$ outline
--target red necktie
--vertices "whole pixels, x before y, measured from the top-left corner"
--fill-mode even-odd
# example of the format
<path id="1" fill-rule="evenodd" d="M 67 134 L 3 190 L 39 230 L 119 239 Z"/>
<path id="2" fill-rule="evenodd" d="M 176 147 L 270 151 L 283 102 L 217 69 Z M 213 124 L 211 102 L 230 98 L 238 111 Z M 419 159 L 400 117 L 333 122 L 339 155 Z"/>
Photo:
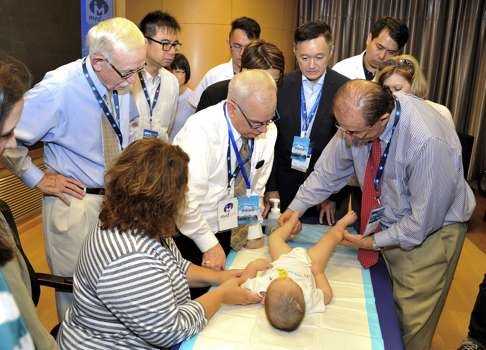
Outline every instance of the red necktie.
<path id="1" fill-rule="evenodd" d="M 373 183 L 379 165 L 381 154 L 381 148 L 379 139 L 375 139 L 372 144 L 370 155 L 367 164 L 364 180 L 364 187 L 362 195 L 360 225 L 360 234 L 363 234 L 365 230 L 372 210 L 379 206 L 376 196 L 376 194 Z M 359 249 L 358 254 L 358 259 L 364 268 L 368 268 L 374 265 L 378 262 L 379 252 L 373 250 Z"/>

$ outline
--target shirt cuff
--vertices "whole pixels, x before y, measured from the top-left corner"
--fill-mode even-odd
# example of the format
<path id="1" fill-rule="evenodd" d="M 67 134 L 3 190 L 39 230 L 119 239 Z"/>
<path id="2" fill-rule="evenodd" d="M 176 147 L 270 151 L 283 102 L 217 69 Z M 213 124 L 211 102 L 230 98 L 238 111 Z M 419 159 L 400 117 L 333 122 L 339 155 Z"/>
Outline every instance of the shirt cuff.
<path id="1" fill-rule="evenodd" d="M 294 198 L 294 199 L 290 204 L 288 207 L 290 209 L 294 211 L 298 211 L 301 216 L 309 207 L 307 204 L 300 200 L 296 198 Z"/>
<path id="2" fill-rule="evenodd" d="M 398 246 L 399 244 L 398 236 L 395 236 L 393 232 L 389 229 L 388 229 L 381 231 L 374 234 L 374 238 L 376 243 L 377 248 L 385 248 L 394 246 Z"/>
<path id="3" fill-rule="evenodd" d="M 38 184 L 44 176 L 44 172 L 32 164 L 32 166 L 24 172 L 21 177 L 22 181 L 30 188 L 32 188 Z"/>
<path id="4" fill-rule="evenodd" d="M 205 252 L 217 245 L 219 242 L 218 240 L 212 232 L 207 232 L 209 233 L 195 237 L 188 237 L 193 239 L 194 243 L 197 245 L 201 252 Z"/>
<path id="5" fill-rule="evenodd" d="M 249 225 L 248 230 L 248 240 L 257 239 L 263 237 L 263 233 L 262 228 L 260 223 L 255 224 Z"/>

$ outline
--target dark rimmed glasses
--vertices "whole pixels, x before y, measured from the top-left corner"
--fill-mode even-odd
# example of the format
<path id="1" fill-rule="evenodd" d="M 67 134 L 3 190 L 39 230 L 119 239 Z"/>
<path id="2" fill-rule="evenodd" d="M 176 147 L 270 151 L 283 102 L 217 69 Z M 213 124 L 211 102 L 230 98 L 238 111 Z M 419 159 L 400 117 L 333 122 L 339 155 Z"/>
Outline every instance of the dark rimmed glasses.
<path id="1" fill-rule="evenodd" d="M 232 100 L 231 101 L 238 109 L 239 110 L 251 129 L 257 129 L 268 126 L 270 124 L 279 120 L 280 116 L 277 110 L 275 110 L 275 114 L 273 118 L 264 122 L 259 122 L 253 121 L 246 116 L 246 115 L 240 106 L 236 101 Z"/>
<path id="2" fill-rule="evenodd" d="M 178 41 L 176 41 L 172 42 L 168 40 L 165 40 L 159 41 L 150 37 L 146 36 L 145 37 L 145 38 L 158 44 L 161 45 L 163 51 L 170 51 L 172 47 L 173 49 L 174 47 L 175 51 L 179 51 L 182 45 L 183 44 Z"/>
<path id="3" fill-rule="evenodd" d="M 108 59 L 104 59 L 119 76 L 121 78 L 125 80 L 131 77 L 131 76 L 140 72 L 145 68 L 146 63 L 145 63 L 141 66 L 133 70 L 130 70 L 126 72 L 122 72 L 115 67 Z"/>

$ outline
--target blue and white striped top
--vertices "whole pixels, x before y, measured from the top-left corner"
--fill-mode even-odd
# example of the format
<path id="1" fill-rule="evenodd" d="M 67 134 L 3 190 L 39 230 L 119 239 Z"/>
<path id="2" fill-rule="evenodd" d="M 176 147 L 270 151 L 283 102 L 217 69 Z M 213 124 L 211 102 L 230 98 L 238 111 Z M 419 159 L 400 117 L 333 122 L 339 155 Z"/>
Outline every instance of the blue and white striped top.
<path id="1" fill-rule="evenodd" d="M 416 96 L 398 92 L 397 97 L 401 105 L 401 116 L 393 137 L 391 131 L 395 118 L 395 108 L 391 113 L 390 119 L 380 138 L 382 152 L 392 136 L 389 152 L 382 179 L 381 204 L 385 209 L 381 222 L 383 230 L 374 235 L 378 247 L 398 246 L 408 250 L 422 243 L 428 235 L 445 225 L 468 221 L 475 207 L 475 196 L 464 178 L 461 145 L 456 132 L 445 119 L 432 107 Z M 308 208 L 323 201 L 346 185 L 355 173 L 360 184 L 363 189 L 365 171 L 372 143 L 348 145 L 339 130 L 323 151 L 315 166 L 313 171 L 301 186 L 289 208 L 303 212 Z"/>
<path id="2" fill-rule="evenodd" d="M 35 348 L 31 337 L 20 314 L 19 310 L 5 280 L 2 272 L 0 270 L 0 350 L 8 350 L 15 349 L 22 350 L 33 349 Z"/>
<path id="3" fill-rule="evenodd" d="M 199 332 L 207 323 L 202 305 L 190 299 L 189 287 L 185 274 L 191 262 L 184 260 L 171 238 L 160 241 L 143 236 L 123 232 L 102 230 L 98 228 L 88 236 L 82 248 L 74 275 L 74 302 L 67 312 L 58 337 L 58 343 L 62 349 L 125 349 L 129 348 L 148 349 L 172 346 Z"/>

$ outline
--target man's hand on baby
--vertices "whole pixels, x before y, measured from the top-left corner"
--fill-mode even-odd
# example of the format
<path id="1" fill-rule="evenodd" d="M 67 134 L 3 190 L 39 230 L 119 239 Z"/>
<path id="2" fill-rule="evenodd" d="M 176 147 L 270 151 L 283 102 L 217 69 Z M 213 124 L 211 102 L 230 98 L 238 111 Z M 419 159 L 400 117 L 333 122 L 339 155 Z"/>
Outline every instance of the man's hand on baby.
<path id="1" fill-rule="evenodd" d="M 241 277 L 239 278 L 235 278 L 228 280 L 222 284 L 219 288 L 222 288 L 224 293 L 223 296 L 223 304 L 238 305 L 243 305 L 260 303 L 263 297 L 246 289 L 241 287 L 241 284 L 246 280 Z"/>
<path id="2" fill-rule="evenodd" d="M 294 239 L 297 234 L 301 231 L 302 227 L 302 225 L 299 219 L 300 215 L 299 211 L 295 211 L 288 209 L 279 217 L 278 223 L 281 226 L 287 225 L 291 231 L 290 236 L 289 234 L 289 239 Z"/>

